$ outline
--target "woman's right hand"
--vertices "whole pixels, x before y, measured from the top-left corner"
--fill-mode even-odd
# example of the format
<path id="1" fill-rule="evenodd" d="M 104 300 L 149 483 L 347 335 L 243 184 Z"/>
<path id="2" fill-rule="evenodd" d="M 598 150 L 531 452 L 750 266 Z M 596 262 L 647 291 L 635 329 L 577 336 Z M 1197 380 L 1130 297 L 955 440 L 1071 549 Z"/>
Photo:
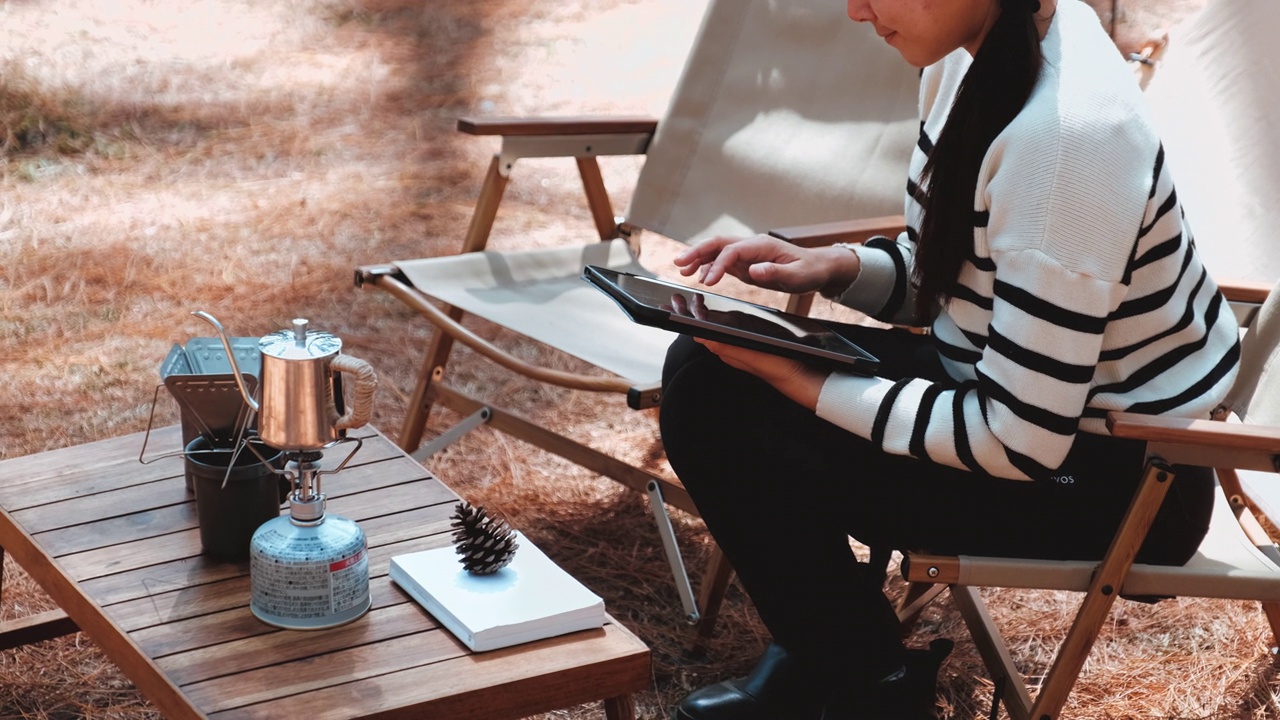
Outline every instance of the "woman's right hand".
<path id="1" fill-rule="evenodd" d="M 707 286 L 715 285 L 727 274 L 753 285 L 789 293 L 805 293 L 828 287 L 847 287 L 857 276 L 860 266 L 858 256 L 845 247 L 805 248 L 768 235 L 757 235 L 744 238 L 715 237 L 697 243 L 675 257 L 673 261 L 683 276 L 698 274 L 698 280 Z"/>

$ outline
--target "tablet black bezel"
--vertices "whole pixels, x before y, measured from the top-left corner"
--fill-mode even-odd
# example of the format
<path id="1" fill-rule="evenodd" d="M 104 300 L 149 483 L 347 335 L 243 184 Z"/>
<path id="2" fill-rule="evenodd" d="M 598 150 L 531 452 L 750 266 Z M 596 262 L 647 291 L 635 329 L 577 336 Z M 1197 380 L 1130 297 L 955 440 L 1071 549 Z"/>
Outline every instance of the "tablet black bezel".
<path id="1" fill-rule="evenodd" d="M 709 339 L 866 374 L 874 373 L 879 364 L 877 358 L 825 324 L 821 320 L 791 313 L 695 288 L 623 271 L 589 265 L 584 267 L 582 277 L 617 303 L 634 322 L 675 332 Z M 644 284 L 658 285 L 687 295 L 696 294 L 714 298 L 717 303 L 742 306 L 753 310 L 752 315 L 764 314 L 779 318 L 792 325 L 812 329 L 809 335 L 827 340 L 827 345 L 841 348 L 836 350 L 771 336 L 675 313 L 670 310 L 655 306 L 628 292 L 619 282 L 621 278 Z"/>

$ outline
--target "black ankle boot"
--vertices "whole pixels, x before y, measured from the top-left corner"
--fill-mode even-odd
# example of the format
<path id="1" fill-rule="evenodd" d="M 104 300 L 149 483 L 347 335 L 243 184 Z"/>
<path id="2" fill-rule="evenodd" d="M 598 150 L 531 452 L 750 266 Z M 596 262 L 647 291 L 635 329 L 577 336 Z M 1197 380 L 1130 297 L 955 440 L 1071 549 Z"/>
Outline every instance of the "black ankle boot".
<path id="1" fill-rule="evenodd" d="M 671 720 L 817 720 L 822 711 L 821 703 L 807 687 L 800 673 L 796 671 L 793 661 L 782 647 L 771 644 L 750 674 L 746 677 L 723 681 L 697 690 L 684 699 L 673 712 Z"/>
<path id="2" fill-rule="evenodd" d="M 951 640 L 940 638 L 932 641 L 928 649 L 908 649 L 902 676 L 851 690 L 826 704 L 820 720 L 935 720 L 937 673 L 942 663 L 955 645 Z"/>

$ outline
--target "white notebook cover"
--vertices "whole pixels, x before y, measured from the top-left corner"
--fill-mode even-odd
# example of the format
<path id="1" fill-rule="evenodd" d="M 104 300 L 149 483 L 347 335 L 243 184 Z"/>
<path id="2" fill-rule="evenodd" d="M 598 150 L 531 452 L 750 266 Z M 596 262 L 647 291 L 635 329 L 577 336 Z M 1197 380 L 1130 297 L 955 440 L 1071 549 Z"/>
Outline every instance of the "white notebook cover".
<path id="1" fill-rule="evenodd" d="M 517 530 L 518 549 L 511 564 L 491 575 L 474 575 L 464 569 L 453 546 L 393 556 L 390 562 L 390 577 L 474 652 L 486 651 L 581 630 L 602 627 L 606 618 L 603 600 L 559 567 Z"/>

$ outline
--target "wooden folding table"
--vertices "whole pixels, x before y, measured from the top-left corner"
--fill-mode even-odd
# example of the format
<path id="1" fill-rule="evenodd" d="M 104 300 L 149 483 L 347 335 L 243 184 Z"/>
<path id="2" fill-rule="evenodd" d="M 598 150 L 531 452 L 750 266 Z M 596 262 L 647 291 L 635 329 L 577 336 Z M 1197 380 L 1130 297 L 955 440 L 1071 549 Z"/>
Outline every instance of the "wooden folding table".
<path id="1" fill-rule="evenodd" d="M 642 642 L 619 624 L 487 653 L 473 654 L 404 593 L 386 575 L 390 556 L 446 545 L 456 494 L 376 431 L 364 429 L 364 445 L 340 473 L 323 476 L 330 512 L 359 521 L 369 540 L 372 610 L 353 623 L 326 630 L 281 630 L 260 622 L 249 612 L 250 582 L 247 562 L 218 562 L 202 556 L 193 495 L 186 487 L 180 456 L 139 463 L 142 433 L 0 462 L 0 543 L 167 718 L 264 718 L 516 718 L 603 699 L 609 719 L 629 720 L 634 714 L 631 696 L 650 682 L 649 652 Z M 178 427 L 152 432 L 148 456 L 182 446 Z M 324 462 L 331 467 L 350 451 L 338 446 Z"/>

